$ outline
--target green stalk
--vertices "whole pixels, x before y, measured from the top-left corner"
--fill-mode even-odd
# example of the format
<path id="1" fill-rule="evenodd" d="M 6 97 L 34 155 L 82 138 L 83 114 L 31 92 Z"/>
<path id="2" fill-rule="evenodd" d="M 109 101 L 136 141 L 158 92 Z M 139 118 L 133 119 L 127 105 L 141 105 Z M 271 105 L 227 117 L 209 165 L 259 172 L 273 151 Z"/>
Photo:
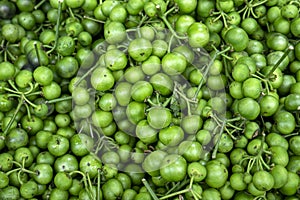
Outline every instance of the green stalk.
<path id="1" fill-rule="evenodd" d="M 283 61 L 294 48 L 293 46 L 289 46 L 285 51 L 283 55 L 281 57 L 275 64 L 272 68 L 265 76 L 267 78 L 269 78 L 272 73 L 276 70 L 277 67 L 278 69 L 279 64 Z"/>
<path id="2" fill-rule="evenodd" d="M 38 106 L 36 105 L 29 100 L 23 95 L 22 96 L 25 102 L 29 104 L 31 106 L 35 108 Z"/>
<path id="3" fill-rule="evenodd" d="M 88 182 L 88 187 L 90 188 L 86 189 L 90 192 L 88 192 L 91 199 L 95 200 L 95 197 L 93 195 L 93 191 L 92 193 L 93 190 L 91 181 L 88 173 L 86 173 L 87 180 Z"/>
<path id="4" fill-rule="evenodd" d="M 36 10 L 44 3 L 48 0 L 43 0 L 41 1 L 37 4 L 36 5 L 34 8 Z"/>
<path id="5" fill-rule="evenodd" d="M 163 197 L 159 198 L 160 200 L 167 199 L 171 197 L 172 197 L 182 194 L 192 191 L 192 187 L 194 178 L 193 175 L 189 181 L 189 187 L 185 189 L 169 194 Z"/>
<path id="6" fill-rule="evenodd" d="M 61 14 L 62 10 L 62 4 L 63 0 L 58 0 L 58 16 L 56 25 L 55 30 L 55 39 L 54 46 L 46 53 L 48 54 L 52 53 L 55 49 L 57 45 L 57 42 L 59 37 L 59 33 L 60 19 Z"/>
<path id="7" fill-rule="evenodd" d="M 39 50 L 38 52 L 37 42 L 34 42 L 34 46 L 37 56 L 39 64 L 40 65 L 41 64 L 41 60 Z"/>
<path id="8" fill-rule="evenodd" d="M 15 61 L 16 59 L 15 55 L 14 57 L 13 54 L 8 50 L 6 50 L 7 54 L 10 58 L 11 60 Z"/>
<path id="9" fill-rule="evenodd" d="M 190 182 L 187 178 L 186 176 L 185 179 L 181 182 L 177 182 L 176 185 L 173 181 L 173 186 L 170 190 L 167 186 L 168 191 L 167 191 L 166 195 L 169 195 L 172 191 L 181 189 L 183 187 L 188 183 Z"/>
<path id="10" fill-rule="evenodd" d="M 18 105 L 14 113 L 7 126 L 3 132 L 2 136 L 6 136 L 8 132 L 8 131 L 10 128 L 18 113 L 23 103 L 23 99 L 21 98 L 19 101 Z"/>
<path id="11" fill-rule="evenodd" d="M 75 18 L 74 14 L 71 8 L 69 7 L 68 6 L 68 10 L 72 18 Z"/>
<path id="12" fill-rule="evenodd" d="M 221 126 L 221 129 L 218 136 L 218 139 L 213 152 L 212 154 L 212 158 L 215 159 L 216 157 L 216 156 L 218 149 L 221 137 L 223 133 L 225 125 L 225 122 L 223 122 Z"/>
<path id="13" fill-rule="evenodd" d="M 190 188 L 189 188 L 176 192 L 173 193 L 160 198 L 159 199 L 159 200 L 168 199 L 168 198 L 176 196 L 182 194 L 186 193 L 190 191 Z"/>
<path id="14" fill-rule="evenodd" d="M 101 177 L 101 170 L 99 169 L 96 171 L 98 172 L 97 179 L 97 200 L 100 200 L 101 184 L 101 179 L 100 181 Z"/>
<path id="15" fill-rule="evenodd" d="M 48 104 L 60 102 L 70 100 L 72 99 L 72 96 L 66 96 L 68 97 L 63 97 L 51 100 L 46 101 L 45 103 Z"/>
<path id="16" fill-rule="evenodd" d="M 190 102 L 194 103 L 198 103 L 195 101 L 193 101 L 189 99 L 180 91 L 178 89 L 175 84 L 174 91 L 174 92 L 180 96 L 180 97 L 184 99 L 187 105 L 188 112 L 188 116 L 192 115 L 191 114 Z"/>
<path id="17" fill-rule="evenodd" d="M 143 178 L 142 181 L 145 186 L 150 194 L 154 200 L 160 200 L 158 198 L 150 186 L 146 179 Z"/>
<path id="18" fill-rule="evenodd" d="M 98 20 L 88 16 L 83 16 L 84 19 L 88 19 L 92 21 L 104 24 L 106 22 L 104 21 Z"/>
<path id="19" fill-rule="evenodd" d="M 23 180 L 22 182 L 20 175 L 21 177 L 22 170 L 19 170 L 18 173 L 17 177 L 20 184 L 22 185 L 23 184 Z"/>
<path id="20" fill-rule="evenodd" d="M 172 36 L 173 34 L 176 38 L 181 39 L 183 40 L 189 38 L 185 36 L 179 36 L 175 31 L 169 22 L 166 17 L 166 15 L 164 15 L 160 16 L 160 17 L 166 25 L 172 34 Z"/>
<path id="21" fill-rule="evenodd" d="M 218 55 L 220 55 L 230 50 L 230 47 L 228 47 L 225 49 L 221 51 L 219 51 L 213 46 L 212 46 L 216 51 L 216 52 L 213 56 L 208 64 L 204 73 L 203 74 L 203 78 L 201 80 L 200 84 L 198 86 L 194 96 L 193 99 L 197 99 L 197 97 L 201 89 L 204 82 L 204 79 L 207 75 L 210 68 L 213 64 Z"/>
<path id="22" fill-rule="evenodd" d="M 13 173 L 19 170 L 21 170 L 21 168 L 16 168 L 10 171 L 6 172 L 7 177 L 8 176 Z"/>
<path id="23" fill-rule="evenodd" d="M 97 65 L 96 65 L 92 67 L 86 72 L 85 73 L 85 74 L 79 78 L 79 81 L 78 79 L 74 85 L 74 87 L 78 86 L 82 80 L 84 80 L 92 71 L 98 67 Z"/>
<path id="24" fill-rule="evenodd" d="M 247 172 L 250 173 L 250 171 L 253 167 L 255 162 L 256 162 L 256 157 L 252 158 L 251 158 L 248 163 L 247 168 Z"/>

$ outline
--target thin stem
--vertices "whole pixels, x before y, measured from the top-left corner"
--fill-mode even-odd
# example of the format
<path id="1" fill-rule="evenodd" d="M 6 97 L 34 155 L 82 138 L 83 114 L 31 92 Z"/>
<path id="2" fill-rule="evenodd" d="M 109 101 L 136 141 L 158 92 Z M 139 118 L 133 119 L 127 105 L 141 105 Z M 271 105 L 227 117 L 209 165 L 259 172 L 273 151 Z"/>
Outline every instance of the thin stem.
<path id="1" fill-rule="evenodd" d="M 17 171 L 21 170 L 21 167 L 14 169 L 10 171 L 6 172 L 7 177 L 8 176 L 13 173 Z M 18 162 L 18 164 L 19 164 L 19 163 Z M 20 164 L 20 166 L 21 166 L 21 165 Z"/>
<path id="2" fill-rule="evenodd" d="M 16 59 L 16 57 L 8 50 L 6 50 L 7 53 L 11 60 L 15 61 Z"/>
<path id="3" fill-rule="evenodd" d="M 72 100 L 72 96 L 66 96 L 68 97 L 63 97 L 51 100 L 45 101 L 46 104 L 50 104 L 64 101 L 71 100 Z"/>
<path id="4" fill-rule="evenodd" d="M 266 193 L 266 191 L 263 195 L 255 197 L 253 200 L 267 200 L 266 196 L 265 198 Z"/>
<path id="5" fill-rule="evenodd" d="M 150 98 L 147 98 L 147 102 L 152 106 L 159 106 L 157 104 L 153 102 Z"/>
<path id="6" fill-rule="evenodd" d="M 32 119 L 31 116 L 30 110 L 28 104 L 26 103 L 24 103 L 25 106 L 27 111 L 27 115 L 30 121 Z"/>
<path id="7" fill-rule="evenodd" d="M 3 136 L 7 136 L 5 135 L 9 132 L 8 131 L 13 123 L 23 103 L 23 99 L 21 98 L 19 101 L 18 105 L 13 115 L 8 124 L 3 132 Z"/>
<path id="8" fill-rule="evenodd" d="M 21 169 L 23 173 L 24 172 L 30 174 L 36 175 L 36 172 L 34 172 L 24 168 Z"/>
<path id="9" fill-rule="evenodd" d="M 18 92 L 20 91 L 17 89 L 19 88 L 17 88 L 12 80 L 8 80 L 8 82 L 13 89 Z M 19 93 L 19 94 L 20 94 L 21 93 Z"/>
<path id="10" fill-rule="evenodd" d="M 71 17 L 74 18 L 75 18 L 74 14 L 71 8 L 69 7 L 68 6 L 68 10 L 69 12 Z"/>
<path id="11" fill-rule="evenodd" d="M 220 13 L 222 17 L 224 25 L 226 28 L 228 27 L 227 22 L 226 16 L 227 18 L 226 12 L 225 14 L 222 10 Z"/>
<path id="12" fill-rule="evenodd" d="M 256 166 L 258 170 L 262 171 L 263 169 L 263 167 L 261 161 L 261 157 L 258 157 L 256 160 Z"/>
<path id="13" fill-rule="evenodd" d="M 237 117 L 229 119 L 225 120 L 228 122 L 233 122 L 240 121 L 242 119 L 240 117 Z"/>
<path id="14" fill-rule="evenodd" d="M 36 10 L 44 3 L 48 0 L 43 0 L 41 1 L 37 4 L 36 5 L 34 8 Z"/>
<path id="15" fill-rule="evenodd" d="M 253 159 L 249 156 L 245 156 L 239 161 L 239 165 L 243 166 L 243 162 L 249 160 Z M 248 163 L 249 165 L 249 162 Z"/>
<path id="16" fill-rule="evenodd" d="M 174 38 L 174 35 L 172 34 L 169 41 L 167 52 L 170 53 L 171 52 L 172 42 Z"/>
<path id="17" fill-rule="evenodd" d="M 22 170 L 20 170 L 19 172 L 18 170 L 18 175 L 17 176 L 18 180 L 21 185 L 23 184 L 23 180 L 22 182 L 20 175 L 21 177 Z"/>
<path id="18" fill-rule="evenodd" d="M 2 40 L 0 46 L 3 50 L 4 48 L 5 40 Z"/>
<path id="19" fill-rule="evenodd" d="M 16 161 L 12 161 L 13 164 L 16 165 L 21 169 L 22 169 L 22 165 L 18 162 Z"/>
<path id="20" fill-rule="evenodd" d="M 86 173 L 87 180 L 88 184 L 88 188 L 86 188 L 89 196 L 91 197 L 89 198 L 95 200 L 96 198 L 94 195 L 93 191 L 93 187 L 88 173 Z"/>
<path id="21" fill-rule="evenodd" d="M 262 165 L 268 170 L 270 170 L 270 168 L 265 162 L 261 156 L 260 155 L 259 160 L 260 160 Z"/>
<path id="22" fill-rule="evenodd" d="M 160 198 L 159 199 L 159 200 L 168 199 L 168 198 L 176 196 L 182 194 L 186 193 L 190 191 L 190 188 L 189 188 L 176 192 L 173 193 Z"/>
<path id="23" fill-rule="evenodd" d="M 226 120 L 226 125 L 228 125 L 233 128 L 237 130 L 243 130 L 243 129 L 234 125 L 230 123 Z"/>
<path id="24" fill-rule="evenodd" d="M 223 123 L 227 123 L 225 121 L 220 119 L 217 115 L 211 115 L 211 118 L 216 122 L 218 126 L 222 126 Z"/>
<path id="25" fill-rule="evenodd" d="M 200 92 L 204 82 L 204 77 L 206 77 L 208 73 L 210 66 L 212 66 L 213 62 L 210 62 L 206 68 L 205 72 L 203 73 L 203 77 L 202 77 L 195 93 L 193 98 L 191 99 L 197 99 L 197 98 L 199 94 L 199 92 Z"/>
<path id="26" fill-rule="evenodd" d="M 35 89 L 33 84 L 31 82 L 29 83 L 29 87 L 28 91 L 24 92 L 23 93 L 24 96 L 28 95 L 30 93 Z"/>
<path id="27" fill-rule="evenodd" d="M 37 42 L 34 42 L 34 46 L 36 54 L 37 54 L 37 58 L 39 65 L 41 64 L 41 60 L 39 50 L 38 52 Z"/>
<path id="28" fill-rule="evenodd" d="M 198 200 L 202 199 L 202 196 L 198 193 L 193 190 L 191 190 L 191 192 L 195 200 Z"/>
<path id="29" fill-rule="evenodd" d="M 68 174 L 71 176 L 74 174 L 80 174 L 82 177 L 82 179 L 84 183 L 85 188 L 89 187 L 88 186 L 86 179 L 86 176 L 83 172 L 79 171 L 73 171 Z"/>
<path id="30" fill-rule="evenodd" d="M 189 187 L 191 190 L 192 188 L 193 182 L 194 180 L 194 176 L 191 176 Z"/>
<path id="31" fill-rule="evenodd" d="M 37 33 L 41 30 L 43 29 L 44 25 L 42 23 L 38 28 L 33 31 L 36 33 Z"/>
<path id="32" fill-rule="evenodd" d="M 41 95 L 41 91 L 36 91 L 38 92 L 29 93 L 31 94 L 26 94 L 26 98 L 27 97 L 38 95 Z"/>
<path id="33" fill-rule="evenodd" d="M 101 198 L 100 193 L 101 195 L 101 170 L 99 169 L 96 171 L 98 172 L 97 177 L 97 200 L 100 200 Z"/>
<path id="34" fill-rule="evenodd" d="M 220 14 L 218 16 L 214 18 L 213 22 L 216 22 L 222 17 L 219 11 L 218 13 L 215 14 Z"/>
<path id="35" fill-rule="evenodd" d="M 296 6 L 300 6 L 300 1 L 298 0 L 293 0 L 288 3 L 290 4 L 296 4 Z"/>
<path id="36" fill-rule="evenodd" d="M 191 114 L 190 102 L 191 103 L 197 103 L 197 101 L 192 100 L 186 97 L 186 95 L 185 95 L 180 91 L 179 90 L 175 81 L 174 93 L 177 94 L 186 101 L 188 112 L 189 117 Z"/>
<path id="37" fill-rule="evenodd" d="M 90 199 L 93 200 L 95 199 L 93 195 L 92 190 L 91 190 L 87 188 L 85 188 L 87 192 Z"/>
<path id="38" fill-rule="evenodd" d="M 59 31 L 60 21 L 62 9 L 62 4 L 63 0 L 58 0 L 58 16 L 56 25 L 55 30 L 55 39 L 54 46 L 46 53 L 48 54 L 52 53 L 55 49 L 57 45 L 57 43 L 59 36 Z"/>
<path id="39" fill-rule="evenodd" d="M 24 170 L 25 166 L 26 158 L 23 158 L 22 161 L 22 167 Z"/>
<path id="40" fill-rule="evenodd" d="M 255 13 L 252 7 L 250 10 L 250 12 L 254 18 L 259 18 Z M 249 17 L 249 16 L 248 15 L 248 17 Z"/>
<path id="41" fill-rule="evenodd" d="M 83 172 L 79 171 L 73 171 L 68 174 L 71 176 L 75 174 L 79 174 L 83 176 L 85 178 L 86 178 L 85 174 Z"/>
<path id="42" fill-rule="evenodd" d="M 92 183 L 88 173 L 86 173 L 86 175 L 88 183 L 89 188 L 92 190 Z"/>
<path id="43" fill-rule="evenodd" d="M 4 88 L 4 90 L 14 94 L 17 94 L 18 96 L 22 93 L 17 91 L 16 91 L 9 88 Z"/>
<path id="44" fill-rule="evenodd" d="M 139 29 L 144 23 L 148 18 L 147 14 L 146 16 L 145 14 L 140 21 L 137 27 L 137 31 L 139 32 Z"/>
<path id="45" fill-rule="evenodd" d="M 251 173 L 250 172 L 254 165 L 256 161 L 256 158 L 251 158 L 248 163 L 247 169 L 247 173 Z"/>
<path id="46" fill-rule="evenodd" d="M 260 80 L 261 81 L 265 81 L 265 79 L 255 74 L 251 74 L 251 76 Z"/>
<path id="47" fill-rule="evenodd" d="M 172 97 L 168 98 L 166 100 L 162 105 L 162 107 L 167 107 L 168 104 L 169 106 L 170 101 L 171 103 Z"/>
<path id="48" fill-rule="evenodd" d="M 218 139 L 213 152 L 212 154 L 212 158 L 215 159 L 216 157 L 216 156 L 218 149 L 221 138 L 224 130 L 225 124 L 225 122 L 223 122 L 221 128 L 220 133 L 219 131 Z"/>
<path id="49" fill-rule="evenodd" d="M 142 181 L 145 186 L 150 194 L 154 200 L 160 200 L 158 198 L 150 186 L 146 179 L 143 178 Z"/>
<path id="50" fill-rule="evenodd" d="M 283 55 L 281 57 L 275 64 L 272 68 L 265 76 L 267 78 L 269 78 L 272 73 L 273 73 L 283 60 L 287 57 L 290 52 L 291 51 L 295 48 L 294 47 L 290 45 L 285 51 Z"/>
<path id="51" fill-rule="evenodd" d="M 156 100 L 158 105 L 161 106 L 160 97 L 160 95 L 157 91 L 156 94 Z M 167 102 L 166 100 L 165 104 L 166 102 Z M 168 104 L 166 104 L 166 105 L 167 105 Z"/>
<path id="52" fill-rule="evenodd" d="M 94 139 L 93 129 L 91 124 L 89 124 L 90 135 L 92 139 L 93 137 Z M 86 120 L 87 122 L 87 119 Z M 83 127 L 82 128 L 83 130 Z"/>
<path id="53" fill-rule="evenodd" d="M 173 181 L 173 187 L 169 189 L 168 185 L 166 186 L 168 191 L 166 194 L 167 195 L 168 195 L 173 191 L 177 189 L 178 190 L 185 186 L 186 184 L 190 182 L 186 177 L 184 180 L 184 181 L 176 183 L 176 185 Z"/>
<path id="54" fill-rule="evenodd" d="M 225 57 L 222 57 L 223 63 L 224 63 L 225 73 L 226 77 L 228 77 L 231 83 L 233 80 L 233 79 L 230 73 L 228 68 L 229 66 L 228 67 L 228 62 Z"/>
<path id="55" fill-rule="evenodd" d="M 193 99 L 197 99 L 197 97 L 201 89 L 202 85 L 204 82 L 204 77 L 207 77 L 207 75 L 211 66 L 212 66 L 218 55 L 224 54 L 226 52 L 230 50 L 230 47 L 228 47 L 225 49 L 221 51 L 219 51 L 213 44 L 212 46 L 216 51 L 216 52 L 210 60 L 210 61 L 207 66 L 206 69 L 203 74 L 203 78 L 201 80 L 198 86 L 194 96 Z M 228 77 L 230 77 L 229 75 Z"/>
<path id="56" fill-rule="evenodd" d="M 22 95 L 25 102 L 29 104 L 31 106 L 35 108 L 38 106 L 36 105 L 29 100 L 23 95 Z"/>
<path id="57" fill-rule="evenodd" d="M 252 7 L 256 7 L 260 5 L 264 4 L 269 1 L 267 0 L 262 0 L 264 1 L 259 1 L 255 3 Z"/>
<path id="58" fill-rule="evenodd" d="M 258 154 L 260 156 L 263 154 L 264 150 L 265 137 L 265 133 L 263 132 L 262 131 L 262 136 L 260 150 Z"/>
<path id="59" fill-rule="evenodd" d="M 4 61 L 7 62 L 7 51 L 4 51 Z"/>
<path id="60" fill-rule="evenodd" d="M 164 15 L 165 16 L 169 15 L 170 13 L 177 9 L 176 7 L 172 7 L 172 8 L 165 12 Z"/>
<path id="61" fill-rule="evenodd" d="M 246 10 L 245 8 L 242 18 L 242 19 L 246 19 L 248 17 L 246 16 L 250 14 L 246 14 L 249 13 L 249 9 L 248 6 L 245 6 Z"/>
<path id="62" fill-rule="evenodd" d="M 94 66 L 87 71 L 84 75 L 79 78 L 79 81 L 78 79 L 74 85 L 74 87 L 77 87 L 80 83 L 80 82 L 86 78 L 92 71 L 98 67 L 96 64 L 95 66 Z"/>
<path id="63" fill-rule="evenodd" d="M 217 55 L 220 55 L 225 53 L 229 51 L 231 49 L 228 45 L 228 47 L 220 51 L 216 52 Z"/>
<path id="64" fill-rule="evenodd" d="M 183 40 L 189 38 L 186 36 L 179 36 L 175 31 L 167 19 L 165 15 L 163 15 L 159 18 L 161 18 L 171 32 L 176 38 L 181 39 Z"/>
<path id="65" fill-rule="evenodd" d="M 90 17 L 88 16 L 83 16 L 84 19 L 88 19 L 92 21 L 104 24 L 106 22 L 104 21 L 98 20 Z"/>
<path id="66" fill-rule="evenodd" d="M 79 13 L 75 13 L 74 16 L 79 19 L 82 20 L 83 18 Z M 76 37 L 76 39 L 77 39 L 77 38 Z"/>
<path id="67" fill-rule="evenodd" d="M 227 127 L 225 125 L 224 129 L 227 133 L 233 140 L 237 140 L 238 139 L 234 136 L 233 136 L 232 132 L 233 134 L 236 130 L 235 128 L 233 131 L 229 131 Z"/>
<path id="68" fill-rule="evenodd" d="M 243 8 L 237 11 L 239 14 L 241 13 L 247 9 L 247 6 L 244 6 Z"/>

